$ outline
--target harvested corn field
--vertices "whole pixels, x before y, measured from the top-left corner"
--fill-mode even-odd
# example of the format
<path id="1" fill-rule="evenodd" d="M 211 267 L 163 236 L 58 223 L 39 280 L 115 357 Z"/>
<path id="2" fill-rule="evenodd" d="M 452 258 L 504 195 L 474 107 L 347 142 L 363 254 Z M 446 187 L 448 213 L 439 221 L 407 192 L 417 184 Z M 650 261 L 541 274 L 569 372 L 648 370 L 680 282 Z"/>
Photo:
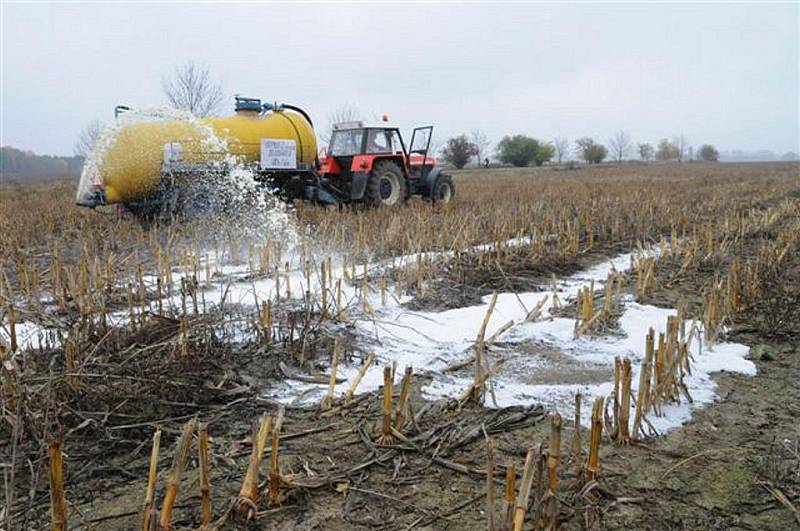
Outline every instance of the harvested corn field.
<path id="1" fill-rule="evenodd" d="M 800 376 L 800 291 L 800 170 L 796 163 L 613 165 L 564 171 L 547 168 L 454 171 L 458 195 L 445 205 L 415 199 L 400 207 L 328 209 L 303 203 L 278 209 L 279 221 L 269 231 L 215 223 L 142 223 L 127 215 L 73 208 L 74 185 L 3 187 L 0 212 L 0 289 L 3 419 L 0 427 L 7 521 L 17 528 L 104 529 L 158 528 L 259 529 L 674 529 L 789 529 L 798 524 Z"/>

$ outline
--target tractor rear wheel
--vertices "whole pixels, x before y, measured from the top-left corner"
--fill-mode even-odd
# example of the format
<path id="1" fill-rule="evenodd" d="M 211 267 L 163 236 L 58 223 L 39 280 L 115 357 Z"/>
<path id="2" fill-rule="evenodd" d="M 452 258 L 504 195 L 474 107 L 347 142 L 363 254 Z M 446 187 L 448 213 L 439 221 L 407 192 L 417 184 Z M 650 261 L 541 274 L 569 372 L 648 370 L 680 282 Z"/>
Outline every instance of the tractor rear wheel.
<path id="1" fill-rule="evenodd" d="M 375 164 L 368 178 L 366 189 L 366 198 L 369 203 L 378 206 L 394 206 L 402 204 L 406 198 L 406 180 L 400 168 L 396 163 L 389 161 L 378 161 Z"/>
<path id="2" fill-rule="evenodd" d="M 455 187 L 451 176 L 447 175 L 441 175 L 435 182 L 431 195 L 431 200 L 435 203 L 446 204 L 453 200 L 455 193 Z"/>

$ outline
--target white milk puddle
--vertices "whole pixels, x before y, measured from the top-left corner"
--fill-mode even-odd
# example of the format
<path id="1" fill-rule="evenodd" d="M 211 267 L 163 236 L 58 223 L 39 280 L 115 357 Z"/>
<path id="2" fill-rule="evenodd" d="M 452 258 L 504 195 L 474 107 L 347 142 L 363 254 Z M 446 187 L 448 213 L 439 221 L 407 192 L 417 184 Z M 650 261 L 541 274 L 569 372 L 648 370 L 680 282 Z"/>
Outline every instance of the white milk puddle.
<path id="1" fill-rule="evenodd" d="M 548 284 L 540 292 L 500 293 L 486 332 L 487 338 L 510 320 L 516 324 L 498 339 L 499 346 L 491 348 L 488 357 L 490 365 L 502 358 L 505 364 L 489 382 L 493 392 L 486 395 L 487 407 L 540 403 L 571 417 L 575 392 L 581 392 L 587 405 L 597 396 L 607 396 L 613 389 L 613 366 L 616 355 L 633 361 L 633 388 L 635 396 L 647 330 L 652 327 L 657 333 L 665 331 L 667 317 L 678 312 L 636 303 L 629 296 L 622 299 L 623 313 L 619 320 L 621 334 L 598 337 L 575 337 L 573 318 L 550 317 L 553 290 Z M 370 266 L 371 286 L 369 302 L 375 314 L 362 313 L 361 288 L 342 281 L 342 299 L 347 306 L 358 350 L 375 352 L 378 362 L 367 370 L 357 393 L 376 391 L 383 383 L 382 366 L 394 363 L 399 376 L 408 365 L 417 373 L 428 372 L 433 380 L 422 389 L 426 398 L 457 398 L 472 382 L 471 369 L 443 373 L 445 366 L 470 358 L 477 332 L 486 313 L 490 297 L 483 297 L 482 304 L 439 312 L 410 311 L 400 305 L 412 298 L 387 296 L 385 307 L 377 290 L 377 273 L 391 266 L 414 265 L 417 254 L 379 262 Z M 689 420 L 692 411 L 713 401 L 716 397 L 712 373 L 726 370 L 754 376 L 756 366 L 745 358 L 749 347 L 733 343 L 718 343 L 710 347 L 695 339 L 690 345 L 692 374 L 684 378 L 694 402 L 665 405 L 661 417 L 647 417 L 660 434 Z M 250 265 L 213 267 L 211 280 L 199 270 L 201 287 L 207 280 L 211 286 L 201 291 L 206 309 L 211 310 L 223 301 L 253 308 L 256 301 L 275 300 L 277 288 L 274 275 L 250 280 Z M 579 290 L 594 280 L 595 289 L 601 289 L 610 272 L 630 269 L 632 254 L 623 254 L 557 282 L 557 294 L 562 303 L 574 298 Z M 286 253 L 290 266 L 288 273 L 281 267 L 280 284 L 281 300 L 285 302 L 288 278 L 293 305 L 299 304 L 305 291 L 311 291 L 313 300 L 318 301 L 321 288 L 319 265 L 312 266 L 309 283 L 297 254 Z M 283 403 L 310 404 L 321 400 L 328 386 L 283 379 L 266 387 L 265 395 Z M 18 323 L 17 332 L 21 348 L 36 348 L 45 344 L 45 329 L 32 323 Z M 345 380 L 334 389 L 338 397 L 344 393 L 361 367 L 340 361 L 337 377 Z M 234 339 L 244 342 L 254 340 L 252 322 L 246 322 L 238 328 Z M 547 298 L 538 322 L 523 323 L 527 314 L 543 298 Z M 128 321 L 127 310 L 109 314 L 109 321 L 121 326 Z M 332 268 L 333 284 L 345 275 L 341 261 L 335 261 Z M 180 294 L 164 301 L 164 307 L 180 308 Z M 325 324 L 331 335 L 335 335 L 341 325 Z M 363 273 L 363 265 L 356 266 L 358 276 Z M 334 291 L 329 287 L 329 300 L 332 304 Z M 388 286 L 387 293 L 393 294 L 394 286 Z M 145 277 L 149 285 L 156 279 Z"/>
<path id="2" fill-rule="evenodd" d="M 631 297 L 623 297 L 624 312 L 619 322 L 622 335 L 595 337 L 574 337 L 574 319 L 548 316 L 552 301 L 552 288 L 543 285 L 541 293 L 500 293 L 486 333 L 487 338 L 511 319 L 517 324 L 498 340 L 507 348 L 490 350 L 489 364 L 501 357 L 506 360 L 505 366 L 492 380 L 497 407 L 541 403 L 566 415 L 571 415 L 575 392 L 581 392 L 585 404 L 612 391 L 614 358 L 618 356 L 630 358 L 633 362 L 634 397 L 638 385 L 640 365 L 644 353 L 646 332 L 652 327 L 657 333 L 665 331 L 667 317 L 678 312 L 634 302 Z M 377 390 L 383 383 L 382 365 L 396 363 L 398 376 L 406 366 L 412 366 L 416 372 L 430 372 L 434 379 L 422 392 L 429 398 L 456 398 L 473 382 L 469 370 L 457 374 L 441 372 L 444 368 L 469 356 L 478 330 L 487 310 L 490 297 L 484 297 L 481 305 L 436 312 L 411 312 L 394 301 L 381 308 L 379 297 L 372 296 L 371 303 L 376 310 L 374 320 L 364 317 L 355 324 L 360 349 L 374 351 L 380 362 L 368 370 L 358 389 L 360 393 Z M 684 378 L 694 402 L 664 406 L 661 417 L 647 417 L 659 433 L 687 422 L 692 410 L 714 401 L 716 385 L 710 377 L 712 372 L 729 371 L 755 375 L 755 365 L 746 358 L 748 347 L 733 343 L 718 343 L 709 348 L 696 339 L 690 345 L 692 374 Z M 601 288 L 611 270 L 624 271 L 630 267 L 631 254 L 624 254 L 559 282 L 557 294 L 562 302 L 575 297 L 579 289 L 594 280 L 596 289 Z M 267 395 L 282 402 L 310 403 L 320 400 L 327 390 L 325 386 L 286 380 L 270 386 Z M 552 370 L 553 360 L 535 355 L 535 347 L 556 353 L 571 367 L 561 371 L 565 380 L 573 380 L 570 370 L 592 369 L 591 383 L 527 383 L 539 374 Z M 359 366 L 339 364 L 338 375 L 346 380 L 336 386 L 337 397 L 345 392 L 358 370 Z M 548 299 L 543 308 L 543 320 L 533 323 L 523 323 L 527 314 L 544 296 Z M 534 350 L 517 351 L 513 346 L 534 344 Z M 491 396 L 487 393 L 486 406 L 495 406 Z"/>

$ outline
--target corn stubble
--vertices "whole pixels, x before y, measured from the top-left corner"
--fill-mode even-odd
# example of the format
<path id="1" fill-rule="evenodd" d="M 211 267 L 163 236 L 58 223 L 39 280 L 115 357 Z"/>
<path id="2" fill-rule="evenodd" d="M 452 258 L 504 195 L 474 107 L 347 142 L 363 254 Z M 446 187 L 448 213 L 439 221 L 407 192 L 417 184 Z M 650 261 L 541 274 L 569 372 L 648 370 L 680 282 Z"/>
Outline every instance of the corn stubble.
<path id="1" fill-rule="evenodd" d="M 313 334 L 323 324 L 348 324 L 357 312 L 369 316 L 392 296 L 431 294 L 442 277 L 503 291 L 509 271 L 531 269 L 553 274 L 553 303 L 559 307 L 554 270 L 594 251 L 647 245 L 657 253 L 639 253 L 629 277 L 610 275 L 601 292 L 585 286 L 576 305 L 576 335 L 602 334 L 612 323 L 626 281 L 641 302 L 650 302 L 658 290 L 679 284 L 712 268 L 717 274 L 712 283 L 702 286 L 699 313 L 683 302 L 661 336 L 650 331 L 633 389 L 633 360 L 619 359 L 614 396 L 593 402 L 587 453 L 577 432 L 571 453 L 587 482 L 600 478 L 599 448 L 604 424 L 611 439 L 626 445 L 654 433 L 647 420 L 670 404 L 692 400 L 683 380 L 691 370 L 690 346 L 718 342 L 731 322 L 770 295 L 770 287 L 788 258 L 800 250 L 800 231 L 796 202 L 780 199 L 797 189 L 794 167 L 707 166 L 703 180 L 696 178 L 688 165 L 655 168 L 603 168 L 582 170 L 575 176 L 536 170 L 536 174 L 500 171 L 488 187 L 485 174 L 460 176 L 458 201 L 442 208 L 416 201 L 394 210 L 326 209 L 297 204 L 297 219 L 312 230 L 297 243 L 306 282 L 299 286 L 289 281 L 287 247 L 279 236 L 266 234 L 261 242 L 230 233 L 211 239 L 194 225 L 145 226 L 128 217 L 103 216 L 66 204 L 73 195 L 68 185 L 3 196 L 0 212 L 0 318 L 6 339 L 0 340 L 0 376 L 4 414 L 25 433 L 39 433 L 27 414 L 14 418 L 20 406 L 43 403 L 40 387 L 29 384 L 32 378 L 50 376 L 50 368 L 30 363 L 30 356 L 56 349 L 58 362 L 52 365 L 54 382 L 68 397 L 95 384 L 86 377 L 98 355 L 138 338 L 147 339 L 148 330 L 166 323 L 176 331 L 159 352 L 171 370 L 186 366 L 213 343 L 231 341 L 236 331 L 222 318 L 209 323 L 204 291 L 224 276 L 223 262 L 248 264 L 254 278 L 274 278 L 276 287 L 271 297 L 255 301 L 253 313 L 243 320 L 267 352 L 287 343 L 301 366 L 314 357 Z M 562 463 L 559 422 L 554 422 L 549 449 L 529 452 L 520 478 L 508 473 L 502 502 L 508 509 L 493 520 L 515 528 L 533 506 L 539 525 L 557 527 L 557 484 L 551 482 Z M 268 438 L 271 446 L 268 499 L 277 504 L 289 486 L 277 458 L 281 430 L 271 430 L 272 416 L 266 415 L 253 427 L 252 452 L 234 513 L 252 519 L 258 511 L 260 470 Z M 153 520 L 168 529 L 195 428 L 187 424 L 177 448 L 160 513 L 155 506 L 156 466 L 161 432 L 155 434 L 141 529 L 152 527 Z M 396 399 L 391 370 L 385 383 L 377 442 L 391 447 L 408 427 L 412 372 L 404 373 Z M 475 340 L 475 379 L 461 400 L 483 403 L 493 372 L 486 355 L 499 334 L 485 338 L 489 310 Z M 209 439 L 205 428 L 198 435 L 201 469 L 201 522 L 210 523 Z M 338 359 L 335 355 L 324 409 L 332 410 L 351 401 L 374 356 L 370 356 L 339 402 L 333 394 Z M 41 323 L 47 330 L 32 348 L 18 331 L 23 322 Z M 376 274 L 367 264 L 401 254 L 416 258 Z M 341 251 L 342 274 L 335 276 L 330 254 L 316 250 L 316 242 Z M 53 522 L 66 524 L 59 494 L 53 498 Z M 756 242 L 751 253 L 730 259 L 747 241 Z M 302 299 L 302 312 L 288 312 L 291 297 Z M 125 313 L 124 324 L 112 322 L 111 313 Z M 425 252 L 450 251 L 449 261 Z M 355 300 L 346 300 L 344 287 L 355 288 Z M 552 491 L 554 503 L 540 503 Z M 51 467 L 59 464 L 51 448 Z M 529 320 L 540 318 L 534 307 Z"/>

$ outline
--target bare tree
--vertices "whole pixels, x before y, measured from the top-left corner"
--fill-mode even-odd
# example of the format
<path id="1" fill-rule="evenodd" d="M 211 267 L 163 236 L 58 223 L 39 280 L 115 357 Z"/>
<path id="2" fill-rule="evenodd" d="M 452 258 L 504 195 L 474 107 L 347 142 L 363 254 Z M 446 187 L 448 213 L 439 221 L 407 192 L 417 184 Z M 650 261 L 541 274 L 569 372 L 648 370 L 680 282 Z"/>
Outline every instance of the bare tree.
<path id="1" fill-rule="evenodd" d="M 482 131 L 475 129 L 470 132 L 470 142 L 476 147 L 476 156 L 479 167 L 486 153 L 487 155 L 491 143 L 486 135 Z"/>
<path id="2" fill-rule="evenodd" d="M 213 80 L 208 65 L 198 65 L 193 60 L 180 65 L 176 66 L 172 76 L 162 80 L 162 89 L 170 103 L 174 108 L 187 111 L 198 117 L 208 116 L 218 111 L 223 99 L 222 85 L 220 81 Z"/>
<path id="3" fill-rule="evenodd" d="M 619 130 L 608 140 L 608 144 L 613 157 L 620 163 L 627 156 L 632 145 L 630 137 L 625 131 Z"/>
<path id="4" fill-rule="evenodd" d="M 558 164 L 561 164 L 565 156 L 569 153 L 570 143 L 567 138 L 560 137 L 556 137 L 553 142 L 553 144 L 555 151 Z"/>
<path id="5" fill-rule="evenodd" d="M 363 120 L 363 116 L 359 110 L 353 106 L 349 105 L 344 105 L 327 114 L 327 126 L 324 132 L 320 135 L 320 139 L 324 145 L 328 145 L 331 138 L 334 124 L 358 121 Z"/>
<path id="6" fill-rule="evenodd" d="M 652 160 L 654 154 L 654 150 L 653 146 L 648 143 L 639 143 L 638 146 L 639 154 L 642 161 L 647 161 Z"/>
<path id="7" fill-rule="evenodd" d="M 95 144 L 100 133 L 101 129 L 99 121 L 93 120 L 86 125 L 82 130 L 74 147 L 74 154 L 85 159 L 91 154 L 94 149 Z"/>
<path id="8" fill-rule="evenodd" d="M 678 162 L 682 162 L 686 155 L 688 146 L 688 142 L 685 136 L 682 134 L 673 139 L 673 144 L 677 150 L 676 155 Z"/>

